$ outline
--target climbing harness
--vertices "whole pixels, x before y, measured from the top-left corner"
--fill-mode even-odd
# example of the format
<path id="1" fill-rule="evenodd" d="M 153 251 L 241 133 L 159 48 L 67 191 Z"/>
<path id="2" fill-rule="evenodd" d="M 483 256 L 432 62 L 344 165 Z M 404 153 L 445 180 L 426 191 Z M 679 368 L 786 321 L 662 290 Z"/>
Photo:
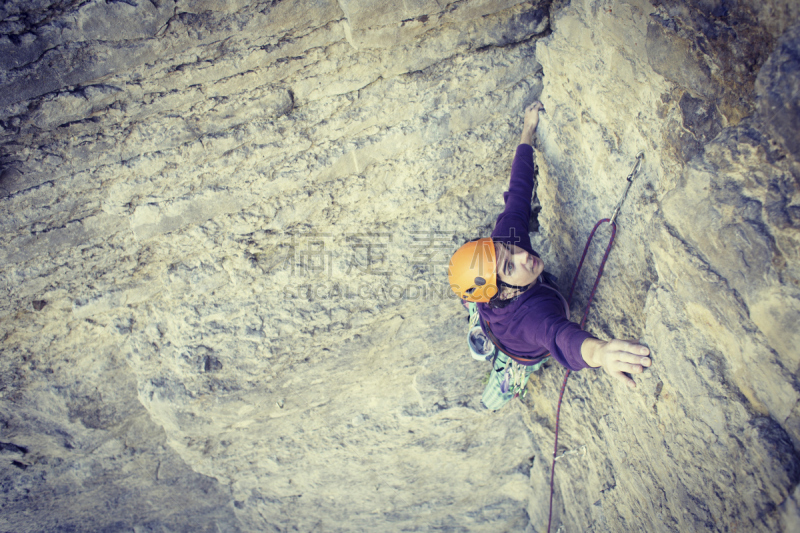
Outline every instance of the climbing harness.
<path id="1" fill-rule="evenodd" d="M 477 312 L 476 304 L 470 302 L 469 307 L 470 317 L 469 340 L 470 350 L 474 358 L 478 360 L 493 360 L 493 369 L 497 372 L 505 372 L 500 382 L 500 391 L 504 394 L 511 392 L 514 398 L 525 398 L 527 391 L 527 376 L 541 367 L 550 354 L 547 350 L 533 357 L 523 357 L 510 352 L 493 334 L 489 320 L 484 322 L 486 336 L 484 335 L 480 325 L 482 320 Z M 541 285 L 553 291 L 563 303 L 567 320 L 571 316 L 568 302 L 551 283 L 555 283 L 555 278 L 546 272 L 539 276 L 538 281 Z M 477 338 L 484 337 L 493 348 L 489 355 L 484 355 L 473 336 L 473 332 Z M 508 361 L 503 368 L 494 369 L 494 361 L 499 351 L 508 357 Z"/>
<path id="2" fill-rule="evenodd" d="M 644 152 L 640 151 L 637 155 L 631 171 L 627 177 L 627 184 L 610 218 L 602 219 L 596 223 L 589 236 L 575 274 L 567 301 L 571 304 L 578 277 L 580 273 L 590 245 L 598 228 L 604 223 L 608 223 L 611 227 L 612 231 L 593 286 L 580 324 L 581 330 L 585 326 L 590 308 L 615 238 L 617 227 L 615 221 L 631 187 L 633 180 L 641 167 L 641 163 L 644 158 Z M 554 490 L 554 477 L 555 465 L 557 460 L 559 423 L 560 419 L 560 410 L 567 381 L 571 371 L 567 369 L 562 383 L 557 406 L 555 430 L 555 441 L 551 471 L 549 513 L 547 532 L 550 533 L 552 520 L 552 506 Z"/>

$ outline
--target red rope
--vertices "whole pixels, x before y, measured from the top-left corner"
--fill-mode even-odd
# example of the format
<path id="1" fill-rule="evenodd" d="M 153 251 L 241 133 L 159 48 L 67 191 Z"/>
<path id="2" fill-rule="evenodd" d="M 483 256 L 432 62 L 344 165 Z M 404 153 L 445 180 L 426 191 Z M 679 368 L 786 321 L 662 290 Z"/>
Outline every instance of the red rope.
<path id="1" fill-rule="evenodd" d="M 600 264 L 597 276 L 589 297 L 580 325 L 581 328 L 584 328 L 592 302 L 594 297 L 607 260 L 616 235 L 616 224 L 608 219 L 603 219 L 598 221 L 591 232 L 586 244 L 572 283 L 568 299 L 568 303 L 571 305 L 573 295 L 577 280 L 587 254 L 590 245 L 599 226 L 605 222 L 609 222 L 611 226 L 612 231 L 607 248 Z M 572 371 L 566 370 L 559 397 L 557 409 L 555 431 L 555 441 L 551 471 L 550 488 L 550 496 L 548 526 L 547 531 L 550 533 L 552 518 L 552 507 L 554 491 L 554 476 L 558 445 L 558 437 L 560 417 L 560 410 L 568 378 Z"/>

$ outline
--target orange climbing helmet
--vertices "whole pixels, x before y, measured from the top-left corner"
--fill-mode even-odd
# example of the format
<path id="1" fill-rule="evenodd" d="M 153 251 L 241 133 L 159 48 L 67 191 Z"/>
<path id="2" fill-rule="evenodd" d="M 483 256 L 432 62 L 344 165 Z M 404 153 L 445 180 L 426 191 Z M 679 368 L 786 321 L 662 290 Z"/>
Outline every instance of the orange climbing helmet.
<path id="1" fill-rule="evenodd" d="M 489 238 L 480 238 L 466 243 L 457 250 L 450 259 L 448 270 L 448 276 L 450 287 L 461 299 L 471 302 L 489 302 L 498 292 L 496 269 L 496 254 L 493 240 Z"/>

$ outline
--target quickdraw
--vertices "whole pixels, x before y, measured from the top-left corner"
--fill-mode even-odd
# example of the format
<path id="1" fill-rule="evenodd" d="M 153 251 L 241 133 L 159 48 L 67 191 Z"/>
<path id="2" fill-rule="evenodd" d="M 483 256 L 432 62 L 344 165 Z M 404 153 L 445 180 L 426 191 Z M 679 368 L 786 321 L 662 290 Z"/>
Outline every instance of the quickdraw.
<path id="1" fill-rule="evenodd" d="M 527 393 L 527 388 L 522 385 L 525 383 L 526 368 L 513 360 L 509 360 L 505 368 L 505 373 L 500 388 L 503 393 L 511 392 L 515 398 L 519 397 L 524 398 Z"/>
<path id="2" fill-rule="evenodd" d="M 636 159 L 631 170 L 626 179 L 627 181 L 627 185 L 612 214 L 608 222 L 613 225 L 632 185 L 633 181 L 641 166 L 641 163 L 644 158 L 644 152 L 641 151 L 636 155 Z"/>

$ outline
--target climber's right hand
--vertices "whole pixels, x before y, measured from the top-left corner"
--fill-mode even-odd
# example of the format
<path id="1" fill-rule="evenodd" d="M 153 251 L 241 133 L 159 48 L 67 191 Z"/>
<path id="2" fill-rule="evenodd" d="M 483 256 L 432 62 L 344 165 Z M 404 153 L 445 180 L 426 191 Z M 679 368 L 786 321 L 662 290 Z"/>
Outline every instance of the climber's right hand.
<path id="1" fill-rule="evenodd" d="M 535 101 L 525 108 L 523 129 L 520 144 L 532 144 L 533 137 L 539 122 L 539 113 L 544 110 L 543 104 L 539 101 Z"/>

